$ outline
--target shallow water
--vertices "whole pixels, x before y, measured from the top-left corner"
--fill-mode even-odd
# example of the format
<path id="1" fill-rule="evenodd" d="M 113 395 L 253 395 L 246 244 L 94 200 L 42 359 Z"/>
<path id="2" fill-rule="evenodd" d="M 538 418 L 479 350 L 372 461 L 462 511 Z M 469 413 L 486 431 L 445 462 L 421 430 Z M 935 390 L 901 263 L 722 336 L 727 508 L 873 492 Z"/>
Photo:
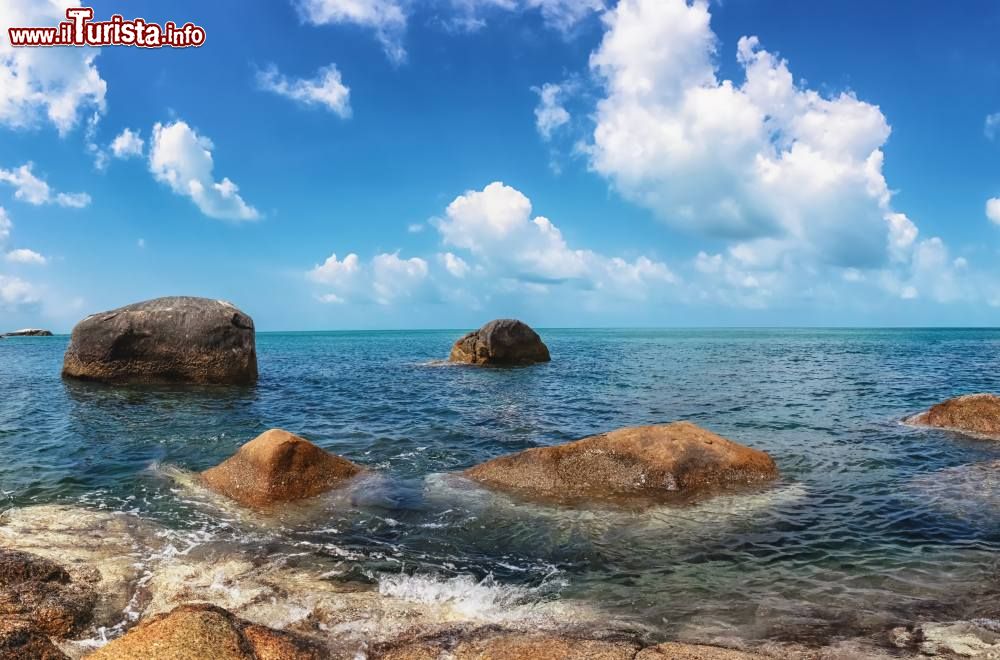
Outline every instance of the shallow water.
<path id="1" fill-rule="evenodd" d="M 542 333 L 554 356 L 551 364 L 508 370 L 448 366 L 439 363 L 458 331 L 258 334 L 261 382 L 254 388 L 119 388 L 61 381 L 59 371 L 67 337 L 0 340 L 0 490 L 6 507 L 55 502 L 131 511 L 177 530 L 178 550 L 217 545 L 334 567 L 329 579 L 375 583 L 383 593 L 415 600 L 456 600 L 462 607 L 502 609 L 530 601 L 581 600 L 607 612 L 608 619 L 661 638 L 819 640 L 872 633 L 916 619 L 949 620 L 1000 615 L 1000 479 L 980 464 L 1000 459 L 1000 445 L 949 433 L 901 426 L 898 419 L 957 393 L 1000 390 L 1000 330 L 549 330 Z M 620 426 L 686 419 L 772 454 L 783 474 L 780 483 L 748 493 L 644 510 L 546 507 L 484 492 L 446 474 L 503 453 L 564 441 Z M 277 425 L 380 472 L 350 490 L 269 516 L 252 515 L 197 489 L 186 475 L 217 463 L 259 432 Z"/>

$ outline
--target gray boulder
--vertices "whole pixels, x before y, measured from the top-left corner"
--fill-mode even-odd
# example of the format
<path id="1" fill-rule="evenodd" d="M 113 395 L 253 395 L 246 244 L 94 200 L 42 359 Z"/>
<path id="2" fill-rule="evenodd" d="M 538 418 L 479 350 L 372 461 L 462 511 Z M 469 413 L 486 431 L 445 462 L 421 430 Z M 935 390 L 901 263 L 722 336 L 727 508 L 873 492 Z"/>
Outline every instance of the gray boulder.
<path id="1" fill-rule="evenodd" d="M 470 332 L 455 342 L 451 350 L 449 361 L 468 364 L 509 366 L 514 365 L 524 365 L 550 361 L 550 355 L 547 347 L 536 332 L 526 324 L 518 320 L 510 319 L 498 319 L 489 322 L 477 331 Z"/>
<path id="2" fill-rule="evenodd" d="M 251 318 L 228 302 L 194 297 L 163 297 L 88 316 L 74 327 L 64 358 L 63 377 L 115 383 L 253 384 L 258 378 L 254 325 Z"/>

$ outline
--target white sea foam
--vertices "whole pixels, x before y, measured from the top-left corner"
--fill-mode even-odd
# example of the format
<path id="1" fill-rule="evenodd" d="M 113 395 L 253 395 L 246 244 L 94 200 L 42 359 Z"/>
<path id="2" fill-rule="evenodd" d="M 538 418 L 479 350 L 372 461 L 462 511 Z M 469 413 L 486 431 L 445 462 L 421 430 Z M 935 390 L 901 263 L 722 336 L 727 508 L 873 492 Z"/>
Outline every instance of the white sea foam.
<path id="1" fill-rule="evenodd" d="M 381 595 L 409 602 L 448 608 L 465 618 L 472 620 L 494 620 L 505 617 L 511 608 L 538 601 L 538 591 L 530 588 L 496 583 L 491 575 L 479 580 L 470 575 L 461 575 L 449 578 L 431 575 L 419 575 L 394 574 L 380 577 L 378 587 Z"/>

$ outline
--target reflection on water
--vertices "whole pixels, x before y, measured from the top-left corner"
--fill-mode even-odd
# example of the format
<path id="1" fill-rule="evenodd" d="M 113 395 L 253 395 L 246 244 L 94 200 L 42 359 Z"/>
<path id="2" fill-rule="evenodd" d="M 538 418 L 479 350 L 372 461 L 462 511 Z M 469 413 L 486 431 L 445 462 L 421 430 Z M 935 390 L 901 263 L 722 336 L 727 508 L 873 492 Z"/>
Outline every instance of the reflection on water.
<path id="1" fill-rule="evenodd" d="M 9 506 L 57 502 L 132 512 L 173 530 L 175 553 L 226 547 L 252 557 L 287 558 L 344 585 L 359 585 L 416 602 L 461 602 L 459 607 L 494 611 L 561 600 L 590 603 L 617 621 L 660 637 L 820 640 L 875 632 L 913 620 L 956 620 L 1000 614 L 1000 584 L 996 559 L 1000 543 L 1000 489 L 993 461 L 1000 460 L 1000 445 L 898 424 L 900 418 L 957 393 L 1000 390 L 1000 332 L 979 330 L 857 331 L 550 331 L 544 332 L 554 362 L 525 369 L 441 368 L 435 361 L 447 352 L 452 332 L 263 334 L 258 337 L 262 381 L 254 388 L 116 388 L 87 383 L 63 383 L 58 376 L 65 337 L 4 341 L 0 347 L 0 487 Z M 606 506 L 554 508 L 489 493 L 447 474 L 497 455 L 624 426 L 686 419 L 773 454 L 782 472 L 781 482 L 760 491 L 639 510 Z M 200 489 L 190 475 L 222 460 L 248 439 L 274 426 L 286 428 L 379 472 L 344 491 L 263 515 L 245 511 Z"/>

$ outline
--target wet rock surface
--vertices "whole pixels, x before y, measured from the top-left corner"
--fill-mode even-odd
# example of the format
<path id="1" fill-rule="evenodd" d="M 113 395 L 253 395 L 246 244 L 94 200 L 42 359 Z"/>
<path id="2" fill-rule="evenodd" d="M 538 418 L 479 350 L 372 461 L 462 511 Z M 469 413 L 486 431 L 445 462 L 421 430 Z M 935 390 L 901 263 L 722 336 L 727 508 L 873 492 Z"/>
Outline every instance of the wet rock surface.
<path id="1" fill-rule="evenodd" d="M 194 604 L 181 606 L 168 613 L 145 620 L 122 637 L 113 641 L 87 657 L 96 660 L 179 660 L 209 658 L 216 660 L 320 660 L 330 656 L 321 646 L 298 636 L 247 622 L 236 617 L 226 610 L 212 605 Z"/>
<path id="2" fill-rule="evenodd" d="M 194 297 L 167 297 L 137 303 L 113 310 L 92 315 L 75 325 L 64 359 L 63 373 L 65 377 L 114 383 L 136 383 L 253 384 L 258 378 L 254 325 L 251 318 L 228 302 Z"/>
<path id="3" fill-rule="evenodd" d="M 53 644 L 49 637 L 26 622 L 14 619 L 10 619 L 0 616 L 0 660 L 67 660 L 67 656 Z"/>
<path id="4" fill-rule="evenodd" d="M 231 457 L 219 465 L 203 472 L 201 478 L 204 484 L 212 490 L 248 506 L 260 507 L 312 497 L 342 485 L 352 478 L 362 473 L 364 469 L 348 460 L 327 452 L 305 439 L 280 429 L 270 429 L 244 445 Z"/>
<path id="5" fill-rule="evenodd" d="M 716 487 L 769 481 L 778 475 L 774 461 L 764 452 L 738 444 L 688 422 L 676 422 L 669 424 L 626 428 L 555 446 L 535 448 L 496 458 L 466 470 L 463 475 L 485 486 L 529 496 L 556 499 L 610 499 L 634 496 L 659 496 L 691 492 Z"/>
<path id="6" fill-rule="evenodd" d="M 97 596 L 88 585 L 74 582 L 68 572 L 54 561 L 25 552 L 0 548 L 0 620 L 25 622 L 32 630 L 56 637 L 65 638 L 82 632 L 91 619 Z"/>
<path id="7" fill-rule="evenodd" d="M 977 436 L 1000 440 L 1000 395 L 981 393 L 956 397 L 935 405 L 923 412 L 906 419 L 906 423 L 915 426 L 932 427 L 955 431 Z"/>
<path id="8" fill-rule="evenodd" d="M 518 320 L 510 319 L 497 319 L 489 322 L 478 330 L 469 333 L 456 341 L 451 350 L 449 358 L 450 362 L 489 366 L 518 366 L 550 361 L 550 355 L 547 347 L 536 332 L 526 324 Z"/>

